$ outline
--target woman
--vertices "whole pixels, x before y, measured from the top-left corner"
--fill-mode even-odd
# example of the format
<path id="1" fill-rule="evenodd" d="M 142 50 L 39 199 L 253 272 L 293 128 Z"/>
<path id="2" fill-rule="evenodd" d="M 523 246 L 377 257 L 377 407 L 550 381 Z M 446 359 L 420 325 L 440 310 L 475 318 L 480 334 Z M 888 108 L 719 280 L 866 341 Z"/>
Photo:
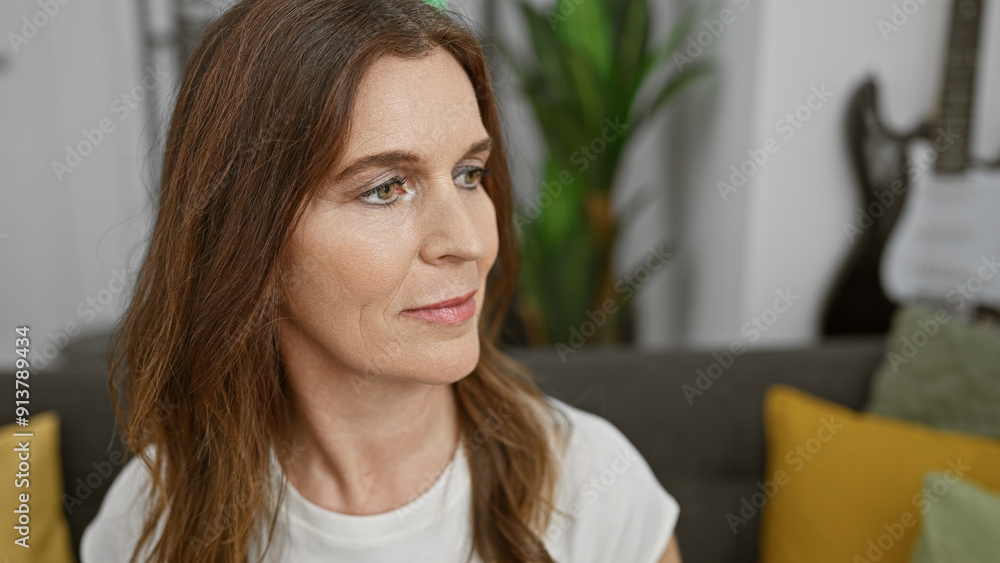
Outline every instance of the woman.
<path id="1" fill-rule="evenodd" d="M 238 3 L 209 28 L 187 64 L 167 138 L 157 219 L 133 300 L 115 334 L 110 382 L 127 446 L 135 455 L 112 486 L 82 541 L 83 563 L 130 561 L 182 562 L 317 561 L 680 562 L 673 531 L 680 509 L 624 435 L 606 421 L 539 392 L 526 369 L 498 351 L 495 339 L 517 278 L 518 256 L 512 220 L 512 195 L 496 103 L 480 46 L 468 31 L 420 0 L 255 0 Z"/>

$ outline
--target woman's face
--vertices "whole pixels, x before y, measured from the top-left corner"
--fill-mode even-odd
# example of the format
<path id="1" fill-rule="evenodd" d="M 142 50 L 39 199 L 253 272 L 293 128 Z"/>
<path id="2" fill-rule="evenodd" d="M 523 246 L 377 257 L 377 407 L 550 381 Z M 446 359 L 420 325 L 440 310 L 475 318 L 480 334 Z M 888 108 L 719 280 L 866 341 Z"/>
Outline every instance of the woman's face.
<path id="1" fill-rule="evenodd" d="M 284 318 L 278 326 L 283 360 L 310 366 L 349 377 L 357 392 L 374 383 L 401 380 L 429 383 L 451 383 L 471 373 L 479 359 L 478 321 L 483 303 L 487 276 L 498 254 L 498 232 L 494 205 L 480 182 L 490 151 L 488 135 L 480 117 L 473 86 L 458 62 L 439 47 L 432 55 L 416 61 L 384 56 L 369 72 L 360 87 L 345 155 L 306 211 L 290 242 L 285 301 L 286 313 L 298 320 L 298 327 Z M 475 289 L 471 302 L 462 307 L 415 315 L 411 310 L 468 294 Z"/>

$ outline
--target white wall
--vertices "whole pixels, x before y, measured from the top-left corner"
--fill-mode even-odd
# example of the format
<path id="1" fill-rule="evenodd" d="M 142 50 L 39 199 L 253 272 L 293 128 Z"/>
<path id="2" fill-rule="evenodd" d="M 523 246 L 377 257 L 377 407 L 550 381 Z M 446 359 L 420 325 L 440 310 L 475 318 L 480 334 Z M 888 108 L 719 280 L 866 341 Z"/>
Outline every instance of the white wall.
<path id="1" fill-rule="evenodd" d="M 114 272 L 128 276 L 129 256 L 145 231 L 142 219 L 147 191 L 140 180 L 143 153 L 139 141 L 145 115 L 132 109 L 127 117 L 114 100 L 143 84 L 131 0 L 48 2 L 8 0 L 0 4 L 0 26 L 4 39 L 0 46 L 7 62 L 0 74 L 0 106 L 4 125 L 0 132 L 0 233 L 7 235 L 0 240 L 0 327 L 5 345 L 0 346 L 0 361 L 9 366 L 14 359 L 14 326 L 29 325 L 34 368 L 48 363 L 38 353 L 52 359 L 71 333 L 107 329 L 125 299 Z M 60 181 L 51 163 L 67 161 L 67 145 L 89 144 L 82 130 L 97 130 L 104 119 L 107 131 L 88 155 Z M 40 23 L 33 38 L 23 19 Z M 53 17 L 44 12 L 41 4 L 48 5 Z M 26 38 L 26 44 L 11 34 Z"/>
<path id="2" fill-rule="evenodd" d="M 724 203 L 714 185 L 720 174 L 745 153 L 752 130 L 758 93 L 756 89 L 759 60 L 761 2 L 733 2 L 726 0 L 705 19 L 722 20 L 722 9 L 729 9 L 722 33 L 702 42 L 708 45 L 701 57 L 712 57 L 718 69 L 715 74 L 696 83 L 679 97 L 670 114 L 668 142 L 661 148 L 669 173 L 669 188 L 678 211 L 668 219 L 679 223 L 681 250 L 671 273 L 673 278 L 664 300 L 670 308 L 664 313 L 674 320 L 676 328 L 666 339 L 660 338 L 657 344 L 679 346 L 707 346 L 727 344 L 735 338 L 742 323 L 746 290 L 743 280 L 752 257 L 747 254 L 745 246 L 749 222 L 745 198 L 731 197 Z M 687 56 L 699 52 L 685 40 L 679 53 Z M 692 40 L 709 28 L 702 20 L 693 32 Z"/>

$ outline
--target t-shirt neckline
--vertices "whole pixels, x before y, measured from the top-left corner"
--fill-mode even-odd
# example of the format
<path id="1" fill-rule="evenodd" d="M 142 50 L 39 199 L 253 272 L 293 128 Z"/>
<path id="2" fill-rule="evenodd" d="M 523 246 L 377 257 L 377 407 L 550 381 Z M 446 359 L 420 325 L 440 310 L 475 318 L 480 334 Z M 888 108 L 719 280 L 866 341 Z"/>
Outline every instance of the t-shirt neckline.
<path id="1" fill-rule="evenodd" d="M 344 547 L 355 548 L 369 547 L 403 539 L 439 521 L 449 511 L 454 509 L 471 494 L 471 485 L 463 442 L 459 440 L 455 453 L 449 463 L 426 490 L 407 504 L 386 512 L 369 515 L 354 515 L 335 512 L 317 505 L 305 498 L 291 483 L 286 481 L 285 499 L 281 509 L 288 514 L 293 524 L 297 524 L 322 537 L 327 541 Z M 277 467 L 275 473 L 281 483 L 283 475 L 279 464 L 272 450 L 272 464 Z"/>

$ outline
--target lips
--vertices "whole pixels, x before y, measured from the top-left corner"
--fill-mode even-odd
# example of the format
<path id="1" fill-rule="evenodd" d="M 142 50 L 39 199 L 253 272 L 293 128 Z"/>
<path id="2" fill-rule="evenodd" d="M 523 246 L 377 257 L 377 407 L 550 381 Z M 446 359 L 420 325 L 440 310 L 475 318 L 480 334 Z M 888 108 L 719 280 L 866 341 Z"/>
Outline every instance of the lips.
<path id="1" fill-rule="evenodd" d="M 463 295 L 445 300 L 429 305 L 413 309 L 409 309 L 406 311 L 411 311 L 448 308 L 459 305 L 470 299 L 478 291 L 474 288 L 473 290 Z"/>
<path id="2" fill-rule="evenodd" d="M 401 314 L 415 319 L 430 323 L 449 325 L 458 325 L 463 323 L 474 316 L 476 311 L 476 302 L 474 298 L 475 290 L 464 295 L 449 299 L 421 308 L 404 310 Z"/>

